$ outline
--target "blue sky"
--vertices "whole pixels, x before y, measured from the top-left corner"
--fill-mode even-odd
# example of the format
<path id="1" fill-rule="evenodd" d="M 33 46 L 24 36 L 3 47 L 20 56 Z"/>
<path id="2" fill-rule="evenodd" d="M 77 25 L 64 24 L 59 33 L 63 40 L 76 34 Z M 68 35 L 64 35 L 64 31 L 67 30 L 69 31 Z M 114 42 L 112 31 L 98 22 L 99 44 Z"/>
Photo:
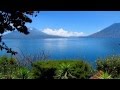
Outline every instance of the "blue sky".
<path id="1" fill-rule="evenodd" d="M 66 31 L 67 33 L 69 32 L 73 33 L 71 32 L 79 32 L 85 34 L 83 35 L 88 35 L 96 32 L 105 28 L 114 23 L 120 23 L 120 11 L 41 11 L 38 15 L 37 17 L 31 17 L 33 21 L 33 22 L 29 24 L 25 24 L 29 27 L 34 27 L 42 31 L 51 31 L 51 33 L 57 33 L 57 31 Z M 54 31 L 56 32 L 53 32 Z"/>

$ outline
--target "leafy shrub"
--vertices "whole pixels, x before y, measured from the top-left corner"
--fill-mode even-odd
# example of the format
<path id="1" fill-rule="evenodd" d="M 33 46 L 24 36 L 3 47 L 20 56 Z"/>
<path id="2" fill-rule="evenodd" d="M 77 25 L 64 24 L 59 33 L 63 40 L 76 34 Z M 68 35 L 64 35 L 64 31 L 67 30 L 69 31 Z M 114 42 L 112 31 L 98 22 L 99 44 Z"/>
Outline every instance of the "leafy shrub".
<path id="1" fill-rule="evenodd" d="M 37 62 L 33 63 L 32 67 L 33 67 L 32 71 L 33 75 L 33 78 L 46 79 L 74 79 L 72 78 L 84 79 L 89 78 L 91 74 L 93 69 L 91 67 L 89 64 L 83 61 L 39 61 L 41 62 Z"/>
<path id="2" fill-rule="evenodd" d="M 5 56 L 2 56 L 0 59 L 0 71 L 1 75 L 7 75 L 5 76 L 9 75 L 9 79 L 11 74 L 12 75 L 15 71 L 17 68 L 16 69 L 17 65 L 17 61 L 13 58 L 9 58 Z"/>
<path id="3" fill-rule="evenodd" d="M 68 62 L 68 60 L 62 61 L 41 61 L 33 62 L 30 70 L 27 66 L 21 64 L 20 62 L 13 58 L 8 58 L 10 57 L 2 56 L 4 57 L 0 57 L 0 79 L 85 79 L 90 77 L 92 73 L 93 70 L 91 66 L 87 63 L 83 61 L 73 61 L 69 60 Z M 31 70 L 32 68 L 32 72 Z"/>
<path id="4" fill-rule="evenodd" d="M 56 72 L 56 74 L 55 78 L 58 79 L 70 79 L 77 78 L 75 76 L 71 75 L 72 71 L 72 68 L 70 64 L 67 64 L 63 63 L 61 64 L 60 65 L 60 66 Z"/>
<path id="5" fill-rule="evenodd" d="M 92 66 L 88 63 L 84 61 L 78 61 L 80 62 L 75 62 L 73 66 L 73 70 L 72 75 L 75 76 L 79 79 L 87 79 L 93 74 L 93 70 Z"/>
<path id="6" fill-rule="evenodd" d="M 104 72 L 108 72 L 108 74 L 112 75 L 110 76 L 114 78 L 118 78 L 120 75 L 120 56 L 112 56 L 104 59 L 101 59 L 97 60 L 97 70 L 102 70 Z"/>
<path id="7" fill-rule="evenodd" d="M 36 63 L 32 64 L 32 70 L 33 76 L 32 74 L 33 78 L 38 79 L 53 79 L 54 74 L 55 76 L 55 70 L 57 69 L 50 64 L 46 62 L 47 63 L 43 62 L 34 62 Z"/>
<path id="8" fill-rule="evenodd" d="M 100 70 L 101 71 L 99 71 L 91 77 L 89 78 L 92 79 L 112 79 L 111 75 L 110 75 L 106 72 L 104 72 Z"/>
<path id="9" fill-rule="evenodd" d="M 31 77 L 30 76 L 30 72 L 26 67 L 22 67 L 17 70 L 16 71 L 15 76 L 16 74 L 16 78 L 21 79 L 30 79 Z"/>
<path id="10" fill-rule="evenodd" d="M 15 58 L 10 58 L 5 56 L 1 56 L 3 57 L 0 57 L 0 79 L 27 79 L 29 76 L 29 72 L 30 72 L 25 66 L 21 66 Z"/>

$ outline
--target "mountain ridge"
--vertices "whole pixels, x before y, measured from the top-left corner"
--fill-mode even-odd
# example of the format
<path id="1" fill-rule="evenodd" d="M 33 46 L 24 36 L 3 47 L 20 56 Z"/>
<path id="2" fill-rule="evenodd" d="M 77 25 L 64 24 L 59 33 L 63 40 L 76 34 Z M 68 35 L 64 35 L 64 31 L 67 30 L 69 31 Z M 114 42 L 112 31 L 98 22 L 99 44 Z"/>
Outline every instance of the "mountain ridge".
<path id="1" fill-rule="evenodd" d="M 4 39 L 36 39 L 49 38 L 62 38 L 64 37 L 53 35 L 49 35 L 45 33 L 40 31 L 40 30 L 35 29 L 37 28 L 28 28 L 29 30 L 27 31 L 31 32 L 27 35 L 24 34 L 17 31 L 14 31 L 4 35 L 3 38 Z"/>
<path id="2" fill-rule="evenodd" d="M 98 37 L 102 37 L 106 38 L 104 37 L 111 38 L 120 38 L 120 23 L 115 23 L 103 29 L 98 32 L 92 34 L 86 37 L 96 37 L 94 38 Z"/>

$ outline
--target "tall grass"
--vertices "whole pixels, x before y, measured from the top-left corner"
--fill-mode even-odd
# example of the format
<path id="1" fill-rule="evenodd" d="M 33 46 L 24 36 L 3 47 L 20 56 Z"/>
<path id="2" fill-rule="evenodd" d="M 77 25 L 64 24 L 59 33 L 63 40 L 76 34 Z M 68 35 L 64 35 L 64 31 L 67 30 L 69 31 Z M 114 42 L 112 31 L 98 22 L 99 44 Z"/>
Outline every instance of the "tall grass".
<path id="1" fill-rule="evenodd" d="M 16 56 L 13 57 L 19 62 L 19 66 L 20 65 L 28 67 L 31 67 L 31 64 L 35 63 L 33 62 L 42 61 L 47 61 L 49 57 L 49 55 L 44 52 L 46 51 L 42 50 L 43 51 L 36 53 L 38 54 L 34 54 L 34 55 L 29 52 L 30 53 L 23 52 L 21 49 L 20 51 L 21 53 Z"/>

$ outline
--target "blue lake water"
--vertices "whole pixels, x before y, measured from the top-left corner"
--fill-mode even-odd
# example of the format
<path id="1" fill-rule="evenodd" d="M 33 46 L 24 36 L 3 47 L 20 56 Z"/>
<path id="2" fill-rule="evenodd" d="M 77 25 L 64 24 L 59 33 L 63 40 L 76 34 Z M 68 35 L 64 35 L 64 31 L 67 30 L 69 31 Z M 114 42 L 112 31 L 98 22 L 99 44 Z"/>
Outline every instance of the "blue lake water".
<path id="1" fill-rule="evenodd" d="M 52 39 L 5 39 L 4 41 L 6 42 L 7 46 L 18 52 L 20 55 L 21 51 L 25 53 L 23 54 L 27 54 L 36 55 L 43 50 L 47 54 L 51 57 L 48 58 L 53 59 L 80 59 L 78 58 L 84 59 L 88 61 L 93 62 L 98 58 L 100 57 L 103 58 L 107 56 L 114 55 L 119 55 L 120 53 L 120 38 L 56 38 Z M 2 55 L 6 53 L 3 51 L 1 52 L 0 50 L 0 54 Z"/>

